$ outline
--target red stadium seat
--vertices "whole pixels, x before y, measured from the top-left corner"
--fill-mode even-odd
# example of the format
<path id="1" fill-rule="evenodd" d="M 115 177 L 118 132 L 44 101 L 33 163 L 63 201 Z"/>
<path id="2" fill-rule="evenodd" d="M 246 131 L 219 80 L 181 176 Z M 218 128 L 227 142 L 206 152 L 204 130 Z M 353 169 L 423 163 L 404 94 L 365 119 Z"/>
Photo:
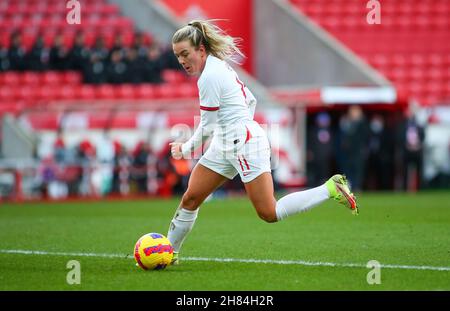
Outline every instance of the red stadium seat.
<path id="1" fill-rule="evenodd" d="M 96 87 L 96 97 L 99 99 L 115 99 L 117 98 L 116 91 L 116 86 L 111 85 L 107 84 L 103 84 Z"/>
<path id="2" fill-rule="evenodd" d="M 153 84 L 141 84 L 137 86 L 137 95 L 139 99 L 152 99 L 156 98 L 156 94 L 155 87 Z"/>
<path id="3" fill-rule="evenodd" d="M 3 83 L 6 84 L 11 84 L 16 85 L 20 83 L 21 77 L 20 73 L 16 72 L 8 71 L 10 72 L 5 72 L 1 75 L 3 75 Z"/>
<path id="4" fill-rule="evenodd" d="M 77 98 L 75 89 L 73 85 L 67 84 L 69 85 L 63 85 L 63 86 L 59 88 L 59 92 L 58 96 L 60 99 L 69 100 L 73 100 Z"/>
<path id="5" fill-rule="evenodd" d="M 196 85 L 191 83 L 179 83 L 175 85 L 174 86 L 176 91 L 177 97 L 186 98 L 196 98 L 198 95 L 198 89 Z"/>
<path id="6" fill-rule="evenodd" d="M 422 67 L 425 65 L 426 61 L 426 59 L 423 53 L 416 53 L 410 55 L 409 60 L 410 65 L 414 67 Z"/>
<path id="7" fill-rule="evenodd" d="M 0 104 L 4 102 L 9 102 L 17 99 L 17 95 L 11 87 L 7 86 L 2 86 L 4 87 L 0 87 Z"/>
<path id="8" fill-rule="evenodd" d="M 107 16 L 118 16 L 120 12 L 120 10 L 118 6 L 114 4 L 108 4 L 101 6 L 99 11 L 102 15 Z"/>
<path id="9" fill-rule="evenodd" d="M 426 79 L 426 73 L 424 69 L 425 68 L 419 67 L 415 67 L 417 68 L 413 68 L 408 74 L 410 79 L 414 81 L 425 81 Z"/>
<path id="10" fill-rule="evenodd" d="M 182 82 L 187 80 L 186 75 L 182 72 L 178 70 L 174 70 L 168 69 L 162 72 L 162 77 L 165 82 L 170 83 L 175 83 Z"/>
<path id="11" fill-rule="evenodd" d="M 42 79 L 41 80 L 42 75 L 40 73 L 32 72 L 24 72 L 22 76 L 22 83 L 26 85 L 38 85 L 41 83 Z"/>
<path id="12" fill-rule="evenodd" d="M 176 90 L 176 85 L 174 84 L 164 83 L 156 86 L 155 87 L 155 94 L 157 98 L 175 98 L 179 95 Z"/>
<path id="13" fill-rule="evenodd" d="M 56 99 L 58 97 L 57 93 L 58 89 L 51 85 L 45 84 L 43 85 L 37 89 L 36 95 L 36 99 L 40 101 L 48 101 Z"/>
<path id="14" fill-rule="evenodd" d="M 43 82 L 46 84 L 56 85 L 64 83 L 62 78 L 63 74 L 55 71 L 48 71 L 43 73 Z"/>
<path id="15" fill-rule="evenodd" d="M 118 17 L 120 18 L 113 19 L 113 23 L 116 28 L 123 29 L 132 29 L 133 27 L 133 21 L 127 17 Z"/>
<path id="16" fill-rule="evenodd" d="M 19 99 L 29 102 L 36 100 L 37 94 L 37 88 L 34 86 L 21 86 L 21 87 L 17 89 L 18 95 L 19 95 Z"/>
<path id="17" fill-rule="evenodd" d="M 65 84 L 69 84 L 73 85 L 77 84 L 81 84 L 83 78 L 81 73 L 76 71 L 65 71 L 63 74 L 63 80 Z"/>
<path id="18" fill-rule="evenodd" d="M 21 105 L 16 102 L 11 102 L 13 103 L 0 103 L 0 116 L 1 116 L 8 113 L 9 114 L 17 115 L 23 108 L 23 105 Z"/>
<path id="19" fill-rule="evenodd" d="M 118 98 L 129 99 L 133 99 L 137 97 L 137 86 L 129 84 L 123 84 L 117 87 L 117 94 Z"/>
<path id="20" fill-rule="evenodd" d="M 86 84 L 82 85 L 77 86 L 75 91 L 76 93 L 77 98 L 88 100 L 96 98 L 96 90 L 95 86 Z"/>

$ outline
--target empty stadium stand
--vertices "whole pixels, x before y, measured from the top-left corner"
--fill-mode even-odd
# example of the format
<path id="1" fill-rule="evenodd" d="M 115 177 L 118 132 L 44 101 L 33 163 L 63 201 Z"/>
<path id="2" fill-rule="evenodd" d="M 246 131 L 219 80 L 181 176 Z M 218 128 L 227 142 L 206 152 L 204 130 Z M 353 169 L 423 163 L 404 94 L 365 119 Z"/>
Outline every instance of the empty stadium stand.
<path id="1" fill-rule="evenodd" d="M 381 24 L 370 24 L 365 20 L 370 8 L 366 8 L 368 1 L 354 0 L 289 0 L 296 8 L 351 49 L 360 57 L 392 81 L 400 94 L 416 100 L 423 105 L 434 105 L 450 98 L 450 31 L 450 1 L 444 0 L 424 0 L 420 1 L 398 0 L 392 0 L 380 1 L 381 7 Z"/>

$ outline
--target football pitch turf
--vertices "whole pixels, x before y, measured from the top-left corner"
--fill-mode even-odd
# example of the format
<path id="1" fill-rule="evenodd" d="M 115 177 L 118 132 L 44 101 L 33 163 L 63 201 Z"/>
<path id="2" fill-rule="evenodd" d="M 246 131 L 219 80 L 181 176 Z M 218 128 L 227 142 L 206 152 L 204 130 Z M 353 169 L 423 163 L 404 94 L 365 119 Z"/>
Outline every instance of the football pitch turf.
<path id="1" fill-rule="evenodd" d="M 136 267 L 132 255 L 134 244 L 141 235 L 151 232 L 165 233 L 179 200 L 114 201 L 34 203 L 16 204 L 4 203 L 0 204 L 0 290 L 249 290 L 278 291 L 301 290 L 450 290 L 450 192 L 426 192 L 417 194 L 383 193 L 364 193 L 359 195 L 360 215 L 356 217 L 342 206 L 330 201 L 303 214 L 293 216 L 279 223 L 269 224 L 260 220 L 247 198 L 233 198 L 211 201 L 203 205 L 195 226 L 185 243 L 181 255 L 181 264 L 159 271 L 145 271 Z M 66 280 L 67 274 L 72 270 L 66 266 L 71 259 L 80 262 L 80 284 L 69 285 Z M 366 266 L 371 259 L 380 262 L 380 284 L 368 285 L 367 276 L 373 269 Z"/>

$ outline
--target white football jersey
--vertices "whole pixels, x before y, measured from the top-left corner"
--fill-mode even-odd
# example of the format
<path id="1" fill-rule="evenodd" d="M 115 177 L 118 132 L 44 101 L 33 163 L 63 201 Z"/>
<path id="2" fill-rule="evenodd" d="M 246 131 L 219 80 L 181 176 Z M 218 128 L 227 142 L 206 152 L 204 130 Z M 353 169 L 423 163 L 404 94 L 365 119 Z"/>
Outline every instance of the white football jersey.
<path id="1" fill-rule="evenodd" d="M 253 121 L 256 100 L 254 96 L 239 78 L 237 74 L 231 66 L 226 62 L 212 55 L 208 55 L 205 66 L 197 82 L 199 92 L 201 116 L 201 121 L 199 126 L 194 134 L 189 141 L 183 144 L 181 152 L 185 155 L 194 150 L 204 141 L 206 137 L 213 133 L 213 139 L 211 145 L 220 150 L 225 151 L 238 148 L 244 144 L 249 131 L 252 136 L 257 136 L 264 135 L 264 133 L 258 124 Z"/>
<path id="2" fill-rule="evenodd" d="M 239 78 L 237 74 L 231 66 L 226 62 L 210 54 L 207 58 L 205 67 L 197 83 L 198 84 L 200 101 L 200 109 L 204 111 L 213 111 L 217 110 L 217 115 L 216 126 L 214 130 L 214 141 L 220 149 L 228 149 L 236 147 L 236 141 L 244 143 L 245 138 L 241 136 L 246 135 L 245 128 L 245 124 L 252 124 L 254 110 L 248 108 L 256 105 L 256 100 L 254 96 Z"/>
<path id="3" fill-rule="evenodd" d="M 254 99 L 253 95 L 239 79 L 237 74 L 229 64 L 210 54 L 207 58 L 205 67 L 197 83 L 199 91 L 200 101 L 200 109 L 209 111 L 214 110 L 218 110 L 218 118 L 217 122 L 219 126 L 232 124 L 237 121 L 254 119 L 249 114 L 247 99 Z"/>

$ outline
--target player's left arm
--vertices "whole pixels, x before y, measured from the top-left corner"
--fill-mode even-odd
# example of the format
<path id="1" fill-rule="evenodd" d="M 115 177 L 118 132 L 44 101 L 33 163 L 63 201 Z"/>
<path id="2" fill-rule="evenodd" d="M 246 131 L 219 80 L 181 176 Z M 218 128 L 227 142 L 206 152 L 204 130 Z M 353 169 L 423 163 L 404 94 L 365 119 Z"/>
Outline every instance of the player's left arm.
<path id="1" fill-rule="evenodd" d="M 254 119 L 255 110 L 256 110 L 257 101 L 253 94 L 248 88 L 249 87 L 245 86 L 246 101 L 249 111 L 249 113 L 252 119 Z"/>

